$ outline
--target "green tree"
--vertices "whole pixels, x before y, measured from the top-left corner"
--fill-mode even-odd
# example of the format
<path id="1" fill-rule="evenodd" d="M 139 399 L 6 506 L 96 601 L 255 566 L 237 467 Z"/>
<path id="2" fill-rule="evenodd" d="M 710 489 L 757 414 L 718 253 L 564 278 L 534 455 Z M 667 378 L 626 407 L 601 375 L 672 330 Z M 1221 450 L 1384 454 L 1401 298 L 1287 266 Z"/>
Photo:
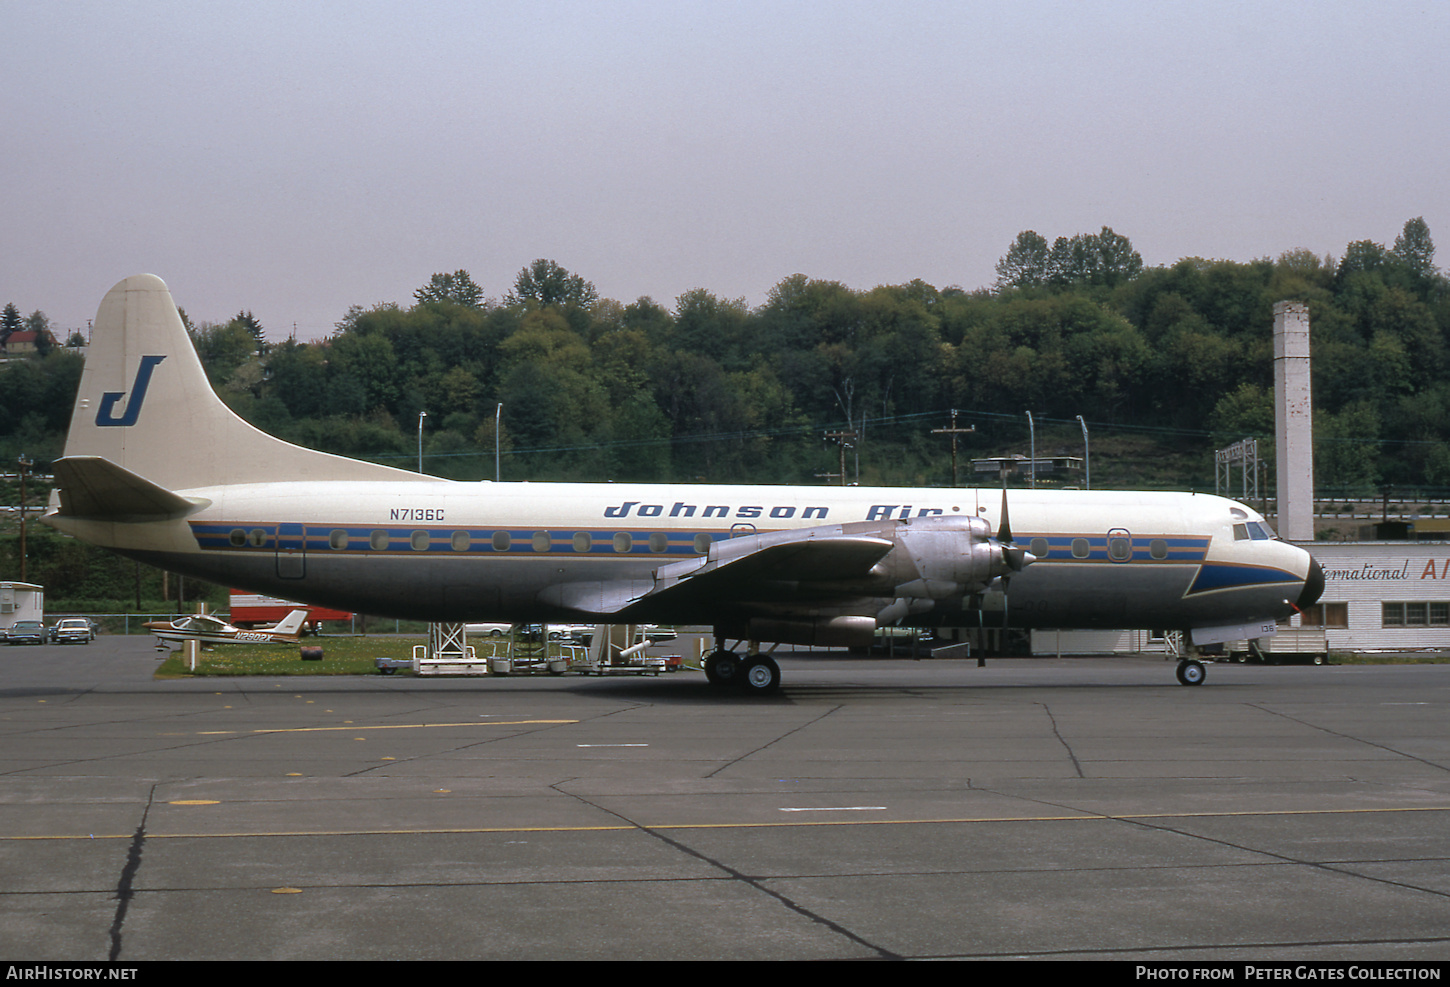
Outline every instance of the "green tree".
<path id="1" fill-rule="evenodd" d="M 339 375 L 353 378 L 362 389 L 363 397 L 362 406 L 370 410 L 381 408 L 396 412 L 401 390 L 396 354 L 389 339 L 380 333 L 348 333 L 336 338 L 331 345 L 332 371 Z"/>
<path id="2" fill-rule="evenodd" d="M 291 338 L 271 348 L 266 361 L 267 391 L 280 399 L 293 417 L 313 417 L 337 412 L 328 399 L 328 376 L 326 359 L 321 347 L 301 344 Z"/>
<path id="3" fill-rule="evenodd" d="M 258 355 L 262 355 L 266 348 L 265 331 L 260 323 L 253 315 L 251 311 L 247 310 L 238 313 L 232 320 L 243 328 L 253 337 L 255 350 Z"/>
<path id="4" fill-rule="evenodd" d="M 743 299 L 731 300 L 721 299 L 703 289 L 693 289 L 678 297 L 674 319 L 672 346 L 707 356 L 723 365 L 737 364 L 744 359 L 744 331 L 749 319 L 748 308 Z"/>
<path id="5" fill-rule="evenodd" d="M 1402 232 L 1395 242 L 1391 254 L 1417 278 L 1427 280 L 1433 277 L 1437 272 L 1433 262 L 1435 250 L 1428 226 L 1422 216 L 1405 222 Z"/>
<path id="6" fill-rule="evenodd" d="M 1378 452 L 1380 416 L 1370 402 L 1356 402 L 1337 414 L 1322 412 L 1315 414 L 1315 484 L 1363 493 L 1373 491 L 1379 481 Z"/>
<path id="7" fill-rule="evenodd" d="M 508 296 L 507 303 L 514 304 L 533 302 L 541 306 L 553 305 L 587 307 L 597 299 L 597 292 L 593 284 L 570 272 L 552 260 L 537 259 L 520 271 L 516 278 L 513 292 Z"/>
<path id="8" fill-rule="evenodd" d="M 239 367 L 253 355 L 256 344 L 256 338 L 247 325 L 236 319 L 224 324 L 204 323 L 191 332 L 191 338 L 209 378 L 214 385 L 229 380 Z"/>
<path id="9" fill-rule="evenodd" d="M 1051 251 L 1046 239 L 1035 231 L 1027 230 L 1019 233 L 1007 252 L 996 264 L 997 281 L 995 287 L 999 291 L 1045 284 L 1048 277 Z"/>
<path id="10" fill-rule="evenodd" d="M 434 273 L 428 282 L 414 292 L 414 298 L 419 305 L 432 303 L 457 305 L 469 308 L 479 309 L 483 307 L 484 299 L 482 290 L 473 280 L 466 270 L 461 269 L 451 274 L 445 273 Z"/>
<path id="11" fill-rule="evenodd" d="M 23 328 L 23 320 L 16 306 L 12 303 L 7 303 L 0 317 L 0 344 L 3 344 L 10 334 Z"/>
<path id="12" fill-rule="evenodd" d="M 1048 256 L 1047 282 L 1060 286 L 1115 286 L 1136 278 L 1143 268 L 1141 256 L 1132 246 L 1129 240 L 1105 225 L 1099 234 L 1078 234 L 1071 238 L 1059 237 L 1053 244 Z"/>

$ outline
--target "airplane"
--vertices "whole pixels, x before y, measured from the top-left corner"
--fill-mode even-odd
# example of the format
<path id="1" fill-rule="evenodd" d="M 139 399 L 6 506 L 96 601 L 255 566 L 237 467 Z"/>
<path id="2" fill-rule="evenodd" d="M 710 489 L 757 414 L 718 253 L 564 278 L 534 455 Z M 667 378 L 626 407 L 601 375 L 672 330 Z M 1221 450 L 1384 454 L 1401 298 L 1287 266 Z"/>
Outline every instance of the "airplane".
<path id="1" fill-rule="evenodd" d="M 708 625 L 716 647 L 703 663 L 709 683 L 761 694 L 779 688 L 781 670 L 763 645 L 867 646 L 879 627 L 1165 628 L 1184 631 L 1185 648 L 1176 676 L 1186 686 L 1204 681 L 1203 647 L 1273 634 L 1277 620 L 1318 601 L 1324 573 L 1307 551 L 1277 539 L 1260 515 L 1241 503 L 1206 494 L 1018 489 L 994 489 L 454 481 L 299 447 L 258 430 L 234 414 L 212 390 L 164 281 L 139 274 L 116 284 L 100 303 L 62 459 L 53 464 L 57 487 L 43 521 L 60 531 L 158 567 L 314 605 L 438 622 L 574 623 Z"/>
<path id="2" fill-rule="evenodd" d="M 142 624 L 158 638 L 158 649 L 164 648 L 163 642 L 183 643 L 192 639 L 207 644 L 246 643 L 270 643 L 299 644 L 301 630 L 308 617 L 308 609 L 295 609 L 276 625 L 248 630 L 234 626 L 213 615 L 202 614 L 183 616 L 171 621 L 150 621 Z"/>

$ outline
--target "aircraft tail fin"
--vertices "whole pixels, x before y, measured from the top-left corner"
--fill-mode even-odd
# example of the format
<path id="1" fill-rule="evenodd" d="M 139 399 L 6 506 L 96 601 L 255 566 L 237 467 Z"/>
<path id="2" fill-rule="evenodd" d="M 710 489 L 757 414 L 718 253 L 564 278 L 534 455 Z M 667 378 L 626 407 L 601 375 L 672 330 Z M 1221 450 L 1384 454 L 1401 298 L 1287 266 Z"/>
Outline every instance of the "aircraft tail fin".
<path id="1" fill-rule="evenodd" d="M 229 409 L 212 389 L 166 284 L 153 275 L 137 275 L 121 281 L 108 292 L 98 309 L 64 452 L 67 461 L 96 456 L 169 491 L 247 482 L 321 479 L 418 479 L 418 474 L 302 448 L 255 429 Z"/>
<path id="2" fill-rule="evenodd" d="M 309 611 L 305 609 L 294 609 L 285 618 L 272 628 L 272 632 L 276 634 L 297 635 L 308 617 Z"/>

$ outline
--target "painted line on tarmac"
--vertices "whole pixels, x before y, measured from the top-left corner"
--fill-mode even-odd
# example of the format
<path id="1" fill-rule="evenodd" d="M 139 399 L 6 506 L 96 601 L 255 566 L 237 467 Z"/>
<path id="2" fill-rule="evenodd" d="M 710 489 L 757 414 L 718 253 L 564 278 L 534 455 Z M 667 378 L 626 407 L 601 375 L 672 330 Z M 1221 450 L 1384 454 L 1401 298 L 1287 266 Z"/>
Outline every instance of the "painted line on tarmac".
<path id="1" fill-rule="evenodd" d="M 446 728 L 462 727 L 526 725 L 550 725 L 573 724 L 581 721 L 574 719 L 542 719 L 538 720 L 401 724 L 323 726 L 317 727 L 277 728 L 227 731 L 198 731 L 196 736 L 240 736 L 266 734 L 347 731 Z"/>
<path id="2" fill-rule="evenodd" d="M 147 833 L 147 840 L 373 836 L 475 835 L 523 833 L 576 833 L 726 829 L 799 828 L 834 826 L 898 826 L 1052 822 L 1096 822 L 1214 818 L 1260 818 L 1320 815 L 1349 815 L 1450 812 L 1450 806 L 1205 812 L 976 817 L 950 817 L 919 819 L 867 819 L 767 821 L 757 822 L 634 824 L 555 826 L 441 827 L 420 827 L 397 829 L 297 830 L 290 831 Z M 131 840 L 135 834 L 104 834 L 0 835 L 0 841 Z"/>

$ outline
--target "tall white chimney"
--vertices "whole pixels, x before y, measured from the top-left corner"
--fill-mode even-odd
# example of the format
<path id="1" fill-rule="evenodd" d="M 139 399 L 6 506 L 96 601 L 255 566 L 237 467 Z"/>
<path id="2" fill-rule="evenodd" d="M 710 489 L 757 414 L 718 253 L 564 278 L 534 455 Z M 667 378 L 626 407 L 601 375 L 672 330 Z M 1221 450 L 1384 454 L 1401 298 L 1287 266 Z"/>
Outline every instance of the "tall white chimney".
<path id="1" fill-rule="evenodd" d="M 1284 301 L 1274 304 L 1274 358 L 1278 532 L 1281 538 L 1291 541 L 1314 541 L 1313 435 L 1312 431 L 1311 370 L 1308 309 L 1304 303 Z"/>

